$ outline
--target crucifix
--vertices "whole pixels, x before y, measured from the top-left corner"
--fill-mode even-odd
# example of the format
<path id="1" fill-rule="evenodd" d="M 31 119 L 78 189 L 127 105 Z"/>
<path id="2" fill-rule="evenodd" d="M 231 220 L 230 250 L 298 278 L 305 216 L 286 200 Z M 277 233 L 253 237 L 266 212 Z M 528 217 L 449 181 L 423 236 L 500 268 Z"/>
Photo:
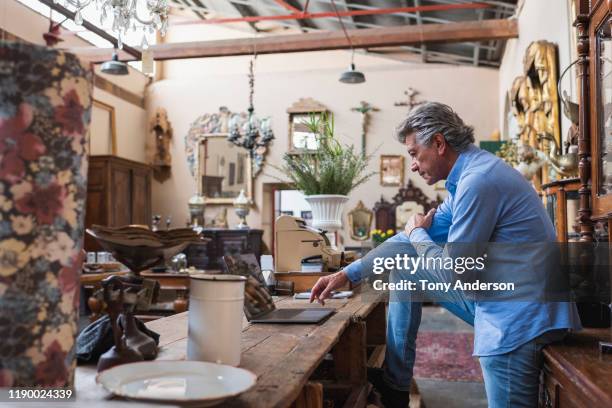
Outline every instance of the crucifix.
<path id="1" fill-rule="evenodd" d="M 362 155 L 365 156 L 366 154 L 366 138 L 367 130 L 369 123 L 370 116 L 370 112 L 374 111 L 375 112 L 380 110 L 375 107 L 364 101 L 361 101 L 358 107 L 351 108 L 351 111 L 353 111 L 361 113 L 361 122 L 362 132 L 361 137 Z"/>
<path id="2" fill-rule="evenodd" d="M 411 87 L 410 87 L 403 93 L 408 97 L 407 101 L 394 102 L 394 106 L 408 106 L 410 111 L 411 110 L 416 106 L 425 103 L 425 101 L 415 101 L 416 97 L 421 93 L 415 89 Z"/>

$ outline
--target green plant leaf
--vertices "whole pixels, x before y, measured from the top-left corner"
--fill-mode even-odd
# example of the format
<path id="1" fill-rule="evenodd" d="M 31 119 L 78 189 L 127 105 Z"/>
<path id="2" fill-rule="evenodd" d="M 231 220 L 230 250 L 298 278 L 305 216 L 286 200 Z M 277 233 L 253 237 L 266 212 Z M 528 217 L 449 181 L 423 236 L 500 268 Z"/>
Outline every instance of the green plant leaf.
<path id="1" fill-rule="evenodd" d="M 312 114 L 306 124 L 310 132 L 316 135 L 319 147 L 316 152 L 301 154 L 285 154 L 283 158 L 284 164 L 280 169 L 288 176 L 298 189 L 306 195 L 329 194 L 347 195 L 351 190 L 367 181 L 375 172 L 365 173 L 371 156 L 364 156 L 359 152 L 355 152 L 354 146 L 343 145 L 334 138 L 334 120 L 333 115 L 322 114 Z"/>

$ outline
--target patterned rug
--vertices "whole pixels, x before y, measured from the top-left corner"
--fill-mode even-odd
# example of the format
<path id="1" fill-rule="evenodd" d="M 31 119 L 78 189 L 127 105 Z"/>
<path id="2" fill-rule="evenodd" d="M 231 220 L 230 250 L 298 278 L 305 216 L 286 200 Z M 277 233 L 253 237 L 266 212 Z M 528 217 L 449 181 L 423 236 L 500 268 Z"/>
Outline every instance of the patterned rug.
<path id="1" fill-rule="evenodd" d="M 414 376 L 418 378 L 456 381 L 483 382 L 482 373 L 478 360 L 472 354 L 474 337 L 472 333 L 450 332 L 426 332 L 418 332 L 417 343 L 416 363 L 414 369 Z"/>

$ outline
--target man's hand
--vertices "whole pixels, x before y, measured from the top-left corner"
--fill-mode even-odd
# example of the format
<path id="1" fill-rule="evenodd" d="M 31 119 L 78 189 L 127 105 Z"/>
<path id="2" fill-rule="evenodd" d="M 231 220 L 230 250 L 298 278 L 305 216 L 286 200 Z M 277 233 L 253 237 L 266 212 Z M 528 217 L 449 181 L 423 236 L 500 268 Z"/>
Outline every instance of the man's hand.
<path id="1" fill-rule="evenodd" d="M 433 207 L 426 215 L 420 214 L 416 214 L 410 217 L 405 227 L 405 234 L 409 237 L 412 231 L 416 228 L 424 228 L 426 229 L 430 227 L 436 210 Z"/>
<path id="2" fill-rule="evenodd" d="M 344 286 L 348 281 L 348 277 L 344 271 L 340 271 L 333 274 L 321 277 L 318 280 L 312 289 L 310 297 L 310 304 L 316 299 L 321 305 L 325 305 L 324 300 L 331 297 L 331 292 Z"/>

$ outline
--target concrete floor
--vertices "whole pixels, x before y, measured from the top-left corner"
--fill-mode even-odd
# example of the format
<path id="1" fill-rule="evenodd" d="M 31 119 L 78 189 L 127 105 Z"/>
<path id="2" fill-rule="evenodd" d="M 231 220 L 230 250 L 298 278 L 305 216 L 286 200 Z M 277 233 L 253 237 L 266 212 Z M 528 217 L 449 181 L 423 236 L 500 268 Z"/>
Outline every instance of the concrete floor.
<path id="1" fill-rule="evenodd" d="M 487 406 L 484 384 L 477 382 L 459 382 L 423 379 L 417 379 L 416 381 L 426 408 L 486 408 Z M 473 332 L 473 328 L 441 307 L 430 306 L 423 308 L 420 330 L 426 331 L 465 332 Z"/>

